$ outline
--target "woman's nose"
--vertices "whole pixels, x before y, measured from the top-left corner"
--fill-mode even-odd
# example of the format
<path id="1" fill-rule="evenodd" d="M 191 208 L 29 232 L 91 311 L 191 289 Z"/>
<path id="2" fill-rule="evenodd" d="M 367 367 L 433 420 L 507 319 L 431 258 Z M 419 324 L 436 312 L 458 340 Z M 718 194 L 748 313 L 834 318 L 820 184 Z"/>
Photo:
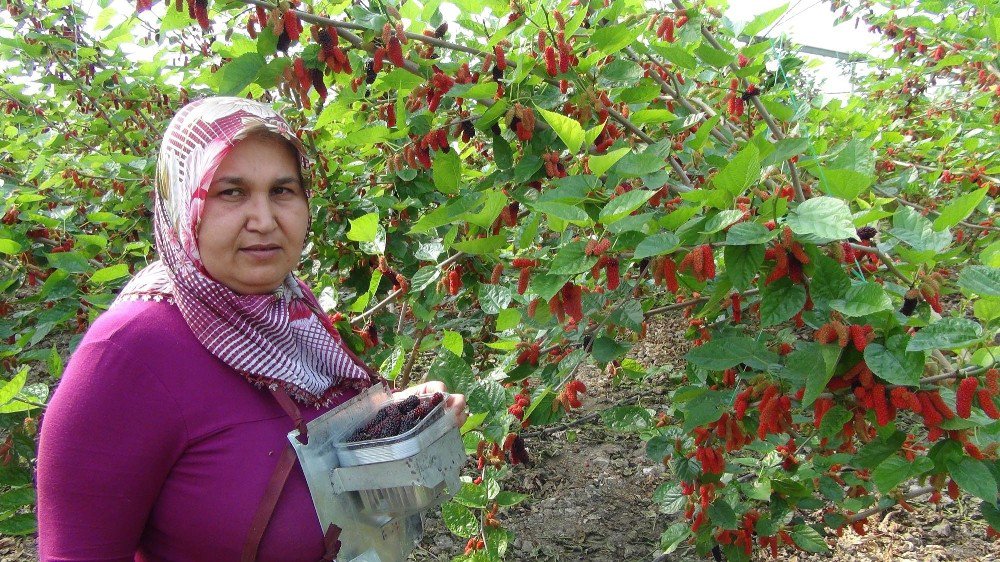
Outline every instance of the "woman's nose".
<path id="1" fill-rule="evenodd" d="M 267 232 L 274 229 L 277 224 L 276 209 L 269 197 L 255 195 L 250 198 L 247 203 L 246 229 L 259 232 Z"/>

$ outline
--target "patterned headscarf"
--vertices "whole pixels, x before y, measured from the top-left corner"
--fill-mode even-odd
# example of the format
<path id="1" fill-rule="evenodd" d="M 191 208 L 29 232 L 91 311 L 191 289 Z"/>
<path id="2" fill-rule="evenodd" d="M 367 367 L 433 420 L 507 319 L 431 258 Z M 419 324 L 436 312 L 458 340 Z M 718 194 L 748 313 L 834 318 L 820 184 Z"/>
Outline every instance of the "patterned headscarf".
<path id="1" fill-rule="evenodd" d="M 252 131 L 263 129 L 278 134 L 297 148 L 302 166 L 307 164 L 303 149 L 289 125 L 270 106 L 241 98 L 217 97 L 192 102 L 177 112 L 165 132 L 158 159 L 154 205 L 155 242 L 160 259 L 141 270 L 123 289 L 114 303 L 136 300 L 166 301 L 177 306 L 189 327 L 207 350 L 259 387 L 284 390 L 298 401 L 316 406 L 327 405 L 347 389 L 368 387 L 376 376 L 347 349 L 309 288 L 290 273 L 274 294 L 242 295 L 209 277 L 201 261 L 198 246 L 198 232 L 208 191 L 216 170 L 232 148 Z"/>

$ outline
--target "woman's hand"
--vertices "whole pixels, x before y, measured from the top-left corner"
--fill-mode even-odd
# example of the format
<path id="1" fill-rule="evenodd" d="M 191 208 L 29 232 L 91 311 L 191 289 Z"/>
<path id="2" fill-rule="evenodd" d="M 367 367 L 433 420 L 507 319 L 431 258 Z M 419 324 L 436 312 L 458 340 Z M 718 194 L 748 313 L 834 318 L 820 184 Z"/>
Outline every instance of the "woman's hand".
<path id="1" fill-rule="evenodd" d="M 460 428 L 464 425 L 468 415 L 466 411 L 466 400 L 464 394 L 449 394 L 445 403 L 445 407 L 453 412 L 457 420 L 457 426 Z M 432 394 L 437 392 L 448 393 L 446 385 L 440 381 L 432 381 L 418 385 L 399 391 L 404 396 L 408 396 L 414 394 Z"/>

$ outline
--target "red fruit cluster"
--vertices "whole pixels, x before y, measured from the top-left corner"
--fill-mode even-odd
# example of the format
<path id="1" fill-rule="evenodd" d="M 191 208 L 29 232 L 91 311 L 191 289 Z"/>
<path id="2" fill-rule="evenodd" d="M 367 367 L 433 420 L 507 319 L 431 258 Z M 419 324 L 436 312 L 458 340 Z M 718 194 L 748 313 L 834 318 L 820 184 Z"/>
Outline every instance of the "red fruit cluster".
<path id="1" fill-rule="evenodd" d="M 428 90 L 427 94 L 428 104 L 428 110 L 432 113 L 436 111 L 443 97 L 455 84 L 455 80 L 442 72 L 435 65 L 431 86 Z"/>
<path id="2" fill-rule="evenodd" d="M 586 387 L 584 383 L 578 380 L 574 379 L 567 384 L 553 402 L 553 410 L 562 406 L 567 413 L 572 408 L 578 408 L 583 405 L 579 397 L 579 393 L 586 393 Z"/>
<path id="3" fill-rule="evenodd" d="M 523 349 L 516 359 L 516 364 L 521 365 L 527 363 L 533 366 L 537 366 L 538 364 L 540 352 L 540 344 L 537 342 L 529 344 L 525 343 L 520 345 Z"/>
<path id="4" fill-rule="evenodd" d="M 464 551 L 464 555 L 468 556 L 478 550 L 481 550 L 485 548 L 485 541 L 481 538 L 473 537 L 468 540 Z"/>
<path id="5" fill-rule="evenodd" d="M 703 474 L 722 474 L 725 469 L 725 461 L 721 452 L 715 448 L 711 447 L 700 446 L 696 448 L 695 457 L 701 465 Z"/>
<path id="6" fill-rule="evenodd" d="M 520 269 L 520 272 L 518 284 L 518 294 L 523 295 L 527 289 L 531 274 L 531 270 L 539 265 L 539 261 L 536 259 L 522 258 L 515 258 L 512 262 L 513 267 Z"/>
<path id="7" fill-rule="evenodd" d="M 511 465 L 528 464 L 530 460 L 524 443 L 524 439 L 518 434 L 511 433 L 506 436 L 501 450 L 506 451 L 508 460 Z"/>
<path id="8" fill-rule="evenodd" d="M 765 260 L 775 261 L 775 266 L 771 273 L 766 280 L 765 285 L 787 276 L 794 283 L 802 283 L 804 279 L 802 271 L 802 265 L 810 263 L 810 259 L 800 244 L 793 240 L 793 235 L 789 227 L 784 227 L 781 238 L 773 246 L 765 251 Z"/>
<path id="9" fill-rule="evenodd" d="M 758 439 L 764 439 L 767 435 L 781 433 L 791 427 L 791 400 L 789 396 L 781 394 L 778 385 L 770 385 L 765 390 L 762 396 L 758 408 L 760 419 L 757 433 Z"/>
<path id="10" fill-rule="evenodd" d="M 656 36 L 664 41 L 672 43 L 675 39 L 674 33 L 675 29 L 675 23 L 672 17 L 666 15 L 662 20 L 656 31 Z"/>
<path id="11" fill-rule="evenodd" d="M 611 244 L 610 240 L 604 238 L 600 239 L 589 239 L 586 244 L 585 249 L 585 256 L 601 256 L 610 248 Z"/>
<path id="12" fill-rule="evenodd" d="M 522 421 L 522 426 L 527 426 L 527 420 L 524 420 L 524 409 L 530 405 L 531 401 L 531 397 L 529 392 L 527 379 L 522 382 L 522 387 L 519 393 L 515 395 L 513 405 L 508 408 L 508 412 L 518 419 Z"/>
<path id="13" fill-rule="evenodd" d="M 618 259 L 607 256 L 601 256 L 590 272 L 593 279 L 598 279 L 603 268 L 607 281 L 606 288 L 612 291 L 616 290 L 620 285 L 620 264 Z"/>
<path id="14" fill-rule="evenodd" d="M 739 79 L 732 79 L 729 92 L 726 97 L 727 99 L 727 109 L 730 115 L 734 118 L 739 118 L 745 113 L 745 103 L 739 91 Z"/>
<path id="15" fill-rule="evenodd" d="M 513 107 L 507 112 L 506 117 L 508 127 L 514 130 L 519 140 L 526 142 L 532 138 L 536 122 L 536 118 L 533 110 L 519 103 L 515 103 Z M 555 176 L 550 173 L 550 177 Z"/>
<path id="16" fill-rule="evenodd" d="M 671 293 L 676 293 L 679 289 L 679 284 L 676 276 L 677 266 L 671 257 L 667 256 L 662 256 L 653 260 L 650 265 L 652 272 L 654 284 L 658 285 L 665 284 L 668 289 Z"/>
<path id="17" fill-rule="evenodd" d="M 716 274 L 714 255 L 710 244 L 705 244 L 695 248 L 684 257 L 679 266 L 680 272 L 690 272 L 699 282 L 703 282 L 709 279 L 713 279 Z"/>
<path id="18" fill-rule="evenodd" d="M 447 287 L 449 295 L 454 296 L 458 294 L 462 287 L 462 267 L 456 265 L 449 273 L 447 279 Z"/>
<path id="19" fill-rule="evenodd" d="M 568 281 L 559 292 L 550 299 L 549 304 L 550 311 L 558 320 L 561 323 L 565 321 L 566 315 L 571 319 L 571 325 L 577 324 L 583 320 L 582 301 L 582 287 Z"/>
<path id="20" fill-rule="evenodd" d="M 543 155 L 543 161 L 545 170 L 548 177 L 553 178 L 562 178 L 567 176 L 567 173 L 557 152 L 548 152 Z"/>
<path id="21" fill-rule="evenodd" d="M 744 431 L 743 424 L 735 416 L 731 416 L 727 411 L 717 421 L 710 425 L 710 427 L 715 436 L 723 442 L 725 451 L 730 452 L 738 450 L 752 442 L 753 438 Z"/>
<path id="22" fill-rule="evenodd" d="M 854 388 L 854 394 L 859 403 L 866 408 L 874 410 L 876 417 L 876 421 L 879 426 L 884 426 L 894 419 L 896 415 L 895 407 L 888 398 L 885 386 L 880 383 L 872 383 L 874 384 L 858 386 Z"/>
<path id="23" fill-rule="evenodd" d="M 850 337 L 856 349 L 860 352 L 864 352 L 867 344 L 874 340 L 875 336 L 873 326 L 865 324 L 867 325 L 852 325 L 848 328 Z"/>
<path id="24" fill-rule="evenodd" d="M 972 403 L 978 388 L 979 380 L 975 377 L 967 377 L 960 382 L 956 394 L 956 410 L 959 417 L 967 420 L 971 414 Z"/>
<path id="25" fill-rule="evenodd" d="M 148 10 L 152 8 L 152 0 L 137 0 L 136 4 L 136 8 L 137 12 L 140 12 Z"/>
<path id="26" fill-rule="evenodd" d="M 851 333 L 848 327 L 838 320 L 834 320 L 818 328 L 814 334 L 814 339 L 817 343 L 824 344 L 828 344 L 836 342 L 841 348 L 846 347 L 849 342 L 851 337 Z"/>
<path id="27" fill-rule="evenodd" d="M 732 294 L 730 298 L 732 311 L 732 319 L 735 324 L 741 323 L 742 317 L 742 313 L 741 302 L 742 296 L 738 292 Z"/>
<path id="28" fill-rule="evenodd" d="M 291 41 L 298 41 L 298 40 L 303 29 L 301 21 L 296 13 L 290 9 L 283 12 L 283 24 L 285 33 L 286 33 Z"/>

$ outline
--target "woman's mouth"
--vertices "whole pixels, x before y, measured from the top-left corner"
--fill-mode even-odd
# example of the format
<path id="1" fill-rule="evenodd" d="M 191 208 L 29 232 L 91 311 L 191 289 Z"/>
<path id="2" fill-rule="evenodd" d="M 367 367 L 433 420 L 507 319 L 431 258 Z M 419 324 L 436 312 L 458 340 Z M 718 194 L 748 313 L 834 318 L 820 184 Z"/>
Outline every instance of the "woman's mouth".
<path id="1" fill-rule="evenodd" d="M 246 246 L 241 248 L 240 251 L 254 256 L 262 257 L 266 257 L 281 251 L 281 246 L 276 244 L 256 244 L 254 245 Z"/>

